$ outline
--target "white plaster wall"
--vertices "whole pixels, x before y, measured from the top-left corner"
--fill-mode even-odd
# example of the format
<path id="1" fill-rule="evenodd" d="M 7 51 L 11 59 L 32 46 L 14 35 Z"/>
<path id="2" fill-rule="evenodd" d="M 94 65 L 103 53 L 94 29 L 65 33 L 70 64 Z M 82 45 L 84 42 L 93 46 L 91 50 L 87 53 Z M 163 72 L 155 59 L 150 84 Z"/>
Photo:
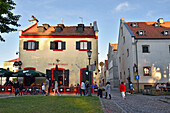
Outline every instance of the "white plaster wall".
<path id="1" fill-rule="evenodd" d="M 169 50 L 170 40 L 164 39 L 157 40 L 153 39 L 155 40 L 138 40 L 137 49 L 138 47 L 138 54 L 139 72 L 140 78 L 139 82 L 142 83 L 154 83 L 158 82 L 162 83 L 169 82 L 170 80 L 170 55 Z M 151 68 L 151 76 L 144 76 L 143 71 L 143 67 L 145 67 L 146 66 L 150 66 Z M 142 45 L 149 45 L 149 49 L 150 53 L 142 53 Z"/>

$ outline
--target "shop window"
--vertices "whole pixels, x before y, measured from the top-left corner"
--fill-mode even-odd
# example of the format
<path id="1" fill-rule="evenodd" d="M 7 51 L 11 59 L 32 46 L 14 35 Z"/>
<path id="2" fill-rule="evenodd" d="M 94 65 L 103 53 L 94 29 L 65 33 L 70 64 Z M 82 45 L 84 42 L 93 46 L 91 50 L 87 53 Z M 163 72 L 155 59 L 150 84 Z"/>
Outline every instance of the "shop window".
<path id="1" fill-rule="evenodd" d="M 32 51 L 33 50 L 34 51 L 39 49 L 39 42 L 35 41 L 31 41 L 33 40 L 29 41 L 24 41 L 24 45 L 23 49 L 25 50 L 29 50 Z"/>
<path id="2" fill-rule="evenodd" d="M 80 50 L 84 51 L 85 50 L 86 51 L 90 49 L 91 49 L 91 42 L 85 41 L 77 41 L 76 44 L 76 50 L 78 50 L 82 51 Z"/>
<path id="3" fill-rule="evenodd" d="M 57 51 L 61 51 L 65 50 L 65 42 L 61 41 L 51 41 L 50 44 L 50 50 Z"/>
<path id="4" fill-rule="evenodd" d="M 150 71 L 150 67 L 143 67 L 144 76 L 151 76 Z"/>

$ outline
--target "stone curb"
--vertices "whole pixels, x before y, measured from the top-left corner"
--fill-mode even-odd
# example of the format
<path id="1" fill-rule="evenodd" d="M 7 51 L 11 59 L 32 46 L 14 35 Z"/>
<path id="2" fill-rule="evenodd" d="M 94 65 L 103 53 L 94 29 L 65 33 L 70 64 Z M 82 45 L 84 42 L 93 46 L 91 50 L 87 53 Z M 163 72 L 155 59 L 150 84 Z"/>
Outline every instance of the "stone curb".
<path id="1" fill-rule="evenodd" d="M 100 97 L 99 98 L 100 102 L 102 107 L 103 113 L 106 113 L 106 111 L 103 103 Z"/>

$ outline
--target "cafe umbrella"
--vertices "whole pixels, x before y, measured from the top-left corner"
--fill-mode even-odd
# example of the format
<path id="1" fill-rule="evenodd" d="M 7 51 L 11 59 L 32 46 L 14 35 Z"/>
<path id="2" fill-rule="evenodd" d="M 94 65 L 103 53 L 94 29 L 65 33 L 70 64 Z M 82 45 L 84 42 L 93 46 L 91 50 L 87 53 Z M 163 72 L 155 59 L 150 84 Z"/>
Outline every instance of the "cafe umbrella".
<path id="1" fill-rule="evenodd" d="M 13 72 L 10 71 L 3 68 L 0 68 L 0 72 L 1 82 L 2 85 L 2 77 L 9 77 L 7 78 L 12 77 Z"/>
<path id="2" fill-rule="evenodd" d="M 33 70 L 34 69 L 25 69 L 27 70 L 22 70 L 17 72 L 13 74 L 12 73 L 13 77 L 30 77 L 28 76 L 37 77 L 45 77 L 45 74 L 41 72 Z"/>

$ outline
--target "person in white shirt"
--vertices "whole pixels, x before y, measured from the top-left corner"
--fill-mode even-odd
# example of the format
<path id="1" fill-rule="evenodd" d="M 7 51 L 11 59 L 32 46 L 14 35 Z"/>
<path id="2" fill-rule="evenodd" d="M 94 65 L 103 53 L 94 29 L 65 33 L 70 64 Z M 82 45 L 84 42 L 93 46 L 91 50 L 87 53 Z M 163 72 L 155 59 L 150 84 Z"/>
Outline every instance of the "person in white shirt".
<path id="1" fill-rule="evenodd" d="M 85 97 L 85 84 L 83 80 L 81 83 L 80 94 L 81 97 L 82 95 L 82 91 Z"/>
<path id="2" fill-rule="evenodd" d="M 111 87 L 110 82 L 107 82 L 106 89 L 106 97 L 105 97 L 107 100 L 107 95 L 109 95 L 109 99 L 111 99 Z"/>
<path id="3" fill-rule="evenodd" d="M 59 82 L 55 81 L 55 87 L 54 92 L 54 96 L 56 96 L 56 90 L 57 92 L 57 93 L 60 97 L 61 95 L 58 90 L 58 83 Z"/>

